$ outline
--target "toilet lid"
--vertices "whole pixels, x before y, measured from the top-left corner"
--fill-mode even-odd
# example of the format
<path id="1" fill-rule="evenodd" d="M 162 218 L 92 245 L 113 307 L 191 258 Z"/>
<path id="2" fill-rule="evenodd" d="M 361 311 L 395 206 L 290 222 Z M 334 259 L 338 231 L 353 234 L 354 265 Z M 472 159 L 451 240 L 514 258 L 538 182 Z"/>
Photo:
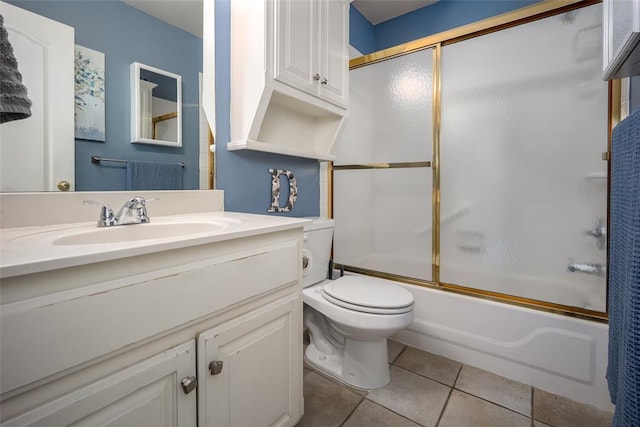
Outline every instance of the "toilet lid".
<path id="1" fill-rule="evenodd" d="M 406 312 L 412 308 L 414 303 L 414 299 L 412 294 L 403 288 L 392 283 L 373 278 L 357 276 L 343 276 L 324 285 L 323 290 L 323 296 L 329 301 L 335 304 L 348 308 L 366 312 L 385 314 L 393 314 Z"/>

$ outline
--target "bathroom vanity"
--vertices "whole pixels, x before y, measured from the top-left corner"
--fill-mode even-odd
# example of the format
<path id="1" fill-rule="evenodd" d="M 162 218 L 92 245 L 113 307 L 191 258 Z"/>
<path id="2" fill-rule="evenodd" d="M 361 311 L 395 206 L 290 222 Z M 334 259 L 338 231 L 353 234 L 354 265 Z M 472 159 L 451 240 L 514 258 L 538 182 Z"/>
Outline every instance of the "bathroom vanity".
<path id="1" fill-rule="evenodd" d="M 2 228 L 0 332 L 1 421 L 3 426 L 42 425 L 145 425 L 164 426 L 295 425 L 303 413 L 302 374 L 302 353 L 301 250 L 305 220 L 211 211 L 154 217 L 150 208 L 151 223 L 98 229 L 93 222 Z M 143 229 L 150 228 L 161 237 L 149 237 Z"/>

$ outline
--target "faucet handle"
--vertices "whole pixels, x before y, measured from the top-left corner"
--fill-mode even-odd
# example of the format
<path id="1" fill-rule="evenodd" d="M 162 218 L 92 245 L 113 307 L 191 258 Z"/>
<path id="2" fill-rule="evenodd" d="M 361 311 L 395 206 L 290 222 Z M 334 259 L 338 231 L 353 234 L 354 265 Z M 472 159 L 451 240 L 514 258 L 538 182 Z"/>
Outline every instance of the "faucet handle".
<path id="1" fill-rule="evenodd" d="M 585 231 L 584 230 L 584 234 L 588 236 L 595 237 L 597 240 L 598 248 L 602 250 L 605 247 L 607 235 L 607 229 L 603 219 L 601 217 L 595 225 L 593 229 Z"/>
<path id="2" fill-rule="evenodd" d="M 146 208 L 146 203 L 152 201 L 158 200 L 158 198 L 151 198 L 147 199 L 143 197 L 139 196 L 135 196 L 128 201 L 123 208 L 123 209 L 127 208 L 131 210 L 136 210 L 136 216 L 140 223 L 148 223 L 149 219 L 148 214 Z"/>
<path id="3" fill-rule="evenodd" d="M 112 209 L 105 203 L 99 201 L 91 200 L 83 200 L 83 205 L 97 205 L 101 207 L 100 215 L 97 222 L 97 226 L 99 227 L 114 226 L 117 222 L 116 218 Z"/>
<path id="4" fill-rule="evenodd" d="M 160 199 L 158 198 L 148 198 L 148 199 L 141 196 L 134 196 L 125 204 L 132 208 L 141 207 L 145 207 L 147 202 L 158 200 Z"/>

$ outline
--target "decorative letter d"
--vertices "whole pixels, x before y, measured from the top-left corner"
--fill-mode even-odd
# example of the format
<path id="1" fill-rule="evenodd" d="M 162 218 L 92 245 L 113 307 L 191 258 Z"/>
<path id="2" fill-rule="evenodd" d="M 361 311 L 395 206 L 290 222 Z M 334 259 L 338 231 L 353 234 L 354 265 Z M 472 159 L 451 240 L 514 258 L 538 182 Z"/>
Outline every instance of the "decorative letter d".
<path id="1" fill-rule="evenodd" d="M 269 169 L 272 179 L 272 200 L 271 205 L 267 210 L 267 212 L 288 212 L 292 210 L 296 201 L 298 192 L 296 179 L 291 171 L 276 169 Z M 283 175 L 287 177 L 289 185 L 289 198 L 286 205 L 284 207 L 280 207 L 280 176 Z"/>

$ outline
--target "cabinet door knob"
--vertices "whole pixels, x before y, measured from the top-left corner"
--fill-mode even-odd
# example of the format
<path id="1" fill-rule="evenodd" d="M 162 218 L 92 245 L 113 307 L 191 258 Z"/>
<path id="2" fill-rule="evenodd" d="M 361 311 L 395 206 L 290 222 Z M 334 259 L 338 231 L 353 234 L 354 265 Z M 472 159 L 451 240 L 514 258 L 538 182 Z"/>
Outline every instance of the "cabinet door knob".
<path id="1" fill-rule="evenodd" d="M 197 386 L 197 379 L 195 376 L 191 376 L 185 378 L 181 380 L 181 384 L 184 394 L 188 394 L 194 390 Z"/>
<path id="2" fill-rule="evenodd" d="M 327 85 L 328 81 L 327 78 L 321 78 L 323 79 L 319 82 L 323 85 Z"/>
<path id="3" fill-rule="evenodd" d="M 316 82 L 320 80 L 320 75 L 316 73 L 316 74 L 313 75 L 313 80 L 316 81 Z"/>
<path id="4" fill-rule="evenodd" d="M 221 373 L 223 366 L 223 361 L 213 361 L 209 363 L 209 368 L 211 375 L 217 375 Z"/>

